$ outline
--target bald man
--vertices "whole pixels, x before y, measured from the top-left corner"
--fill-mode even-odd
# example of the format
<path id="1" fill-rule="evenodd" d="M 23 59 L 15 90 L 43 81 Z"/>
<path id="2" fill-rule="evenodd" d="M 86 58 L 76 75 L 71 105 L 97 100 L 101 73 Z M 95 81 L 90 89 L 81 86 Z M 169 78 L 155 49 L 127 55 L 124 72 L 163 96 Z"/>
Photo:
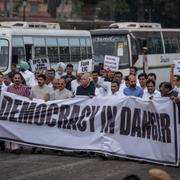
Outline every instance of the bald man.
<path id="1" fill-rule="evenodd" d="M 77 87 L 76 95 L 78 95 L 91 96 L 89 97 L 95 96 L 95 86 L 93 81 L 91 81 L 90 76 L 90 74 L 88 73 L 84 73 L 81 78 L 81 85 Z"/>
<path id="2" fill-rule="evenodd" d="M 125 88 L 123 92 L 126 96 L 130 96 L 141 97 L 143 96 L 143 91 L 141 87 L 140 89 L 140 87 L 136 85 L 136 79 L 135 75 L 131 75 L 133 74 L 129 75 L 129 86 Z"/>

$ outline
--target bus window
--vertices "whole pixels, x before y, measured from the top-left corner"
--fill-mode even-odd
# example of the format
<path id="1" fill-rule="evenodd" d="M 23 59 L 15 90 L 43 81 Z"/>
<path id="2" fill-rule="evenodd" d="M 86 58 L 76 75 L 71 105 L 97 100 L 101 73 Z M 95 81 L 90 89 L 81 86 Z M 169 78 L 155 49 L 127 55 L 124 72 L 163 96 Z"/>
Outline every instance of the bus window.
<path id="1" fill-rule="evenodd" d="M 94 52 L 94 58 L 97 63 L 103 63 L 104 61 L 104 56 L 106 55 L 119 56 L 120 58 L 120 67 L 123 68 L 127 67 L 129 64 L 129 52 L 128 48 L 127 35 L 123 35 L 119 34 L 121 35 L 114 35 L 94 36 L 92 37 Z"/>
<path id="2" fill-rule="evenodd" d="M 59 62 L 58 49 L 57 40 L 56 38 L 52 38 L 48 37 L 47 39 L 46 37 L 46 43 L 48 56 L 49 60 L 51 63 L 55 63 Z"/>
<path id="3" fill-rule="evenodd" d="M 179 42 L 180 38 L 180 33 L 176 32 L 163 32 L 163 33 L 165 48 L 166 53 L 176 53 L 180 52 L 180 40 Z"/>
<path id="4" fill-rule="evenodd" d="M 46 51 L 45 40 L 46 39 L 42 38 L 33 37 L 34 46 L 35 50 L 35 58 L 40 57 L 46 57 Z"/>
<path id="5" fill-rule="evenodd" d="M 60 61 L 63 62 L 70 62 L 70 54 L 69 43 L 68 38 L 58 38 L 58 43 L 60 55 Z"/>
<path id="6" fill-rule="evenodd" d="M 2 39 L 0 39 L 0 69 L 1 71 L 5 71 L 8 67 L 9 61 L 9 45 L 8 40 Z"/>
<path id="7" fill-rule="evenodd" d="M 23 37 L 13 37 L 12 40 L 12 63 L 18 64 L 20 61 L 20 60 L 25 59 L 25 53 L 24 48 Z"/>
<path id="8" fill-rule="evenodd" d="M 71 55 L 71 61 L 73 62 L 77 62 L 81 60 L 80 53 L 80 43 L 79 38 L 69 38 L 70 47 Z"/>
<path id="9" fill-rule="evenodd" d="M 91 41 L 89 38 L 86 38 L 87 50 L 87 57 L 88 59 L 92 59 L 92 54 Z"/>
<path id="10" fill-rule="evenodd" d="M 144 46 L 148 47 L 148 54 L 162 54 L 163 52 L 163 47 L 162 43 L 161 36 L 160 32 L 133 32 L 134 36 L 138 39 L 139 43 L 140 50 L 138 50 L 142 53 L 141 49 L 142 49 L 143 45 Z M 146 42 L 146 44 L 143 43 Z"/>
<path id="11" fill-rule="evenodd" d="M 81 52 L 81 60 L 84 60 L 88 58 L 87 55 L 86 43 L 86 39 L 84 38 L 80 38 L 80 42 Z"/>

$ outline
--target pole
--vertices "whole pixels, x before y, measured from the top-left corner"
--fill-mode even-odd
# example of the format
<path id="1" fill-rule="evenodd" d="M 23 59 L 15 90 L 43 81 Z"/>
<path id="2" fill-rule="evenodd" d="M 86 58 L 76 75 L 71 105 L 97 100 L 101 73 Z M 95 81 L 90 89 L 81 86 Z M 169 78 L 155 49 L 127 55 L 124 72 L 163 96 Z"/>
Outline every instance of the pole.
<path id="1" fill-rule="evenodd" d="M 64 0 L 61 0 L 61 20 L 64 20 Z"/>
<path id="2" fill-rule="evenodd" d="M 148 58 L 147 60 L 148 48 L 147 47 L 143 47 L 142 49 L 143 53 L 143 73 L 149 74 L 148 73 Z"/>
<path id="3" fill-rule="evenodd" d="M 26 0 L 23 0 L 23 21 L 27 20 L 26 19 L 26 7 L 27 3 Z"/>
<path id="4" fill-rule="evenodd" d="M 13 16 L 13 0 L 10 0 L 9 3 L 9 17 L 12 18 Z"/>
<path id="5" fill-rule="evenodd" d="M 151 22 L 151 17 L 152 9 L 151 8 L 147 9 L 149 10 L 149 22 Z"/>

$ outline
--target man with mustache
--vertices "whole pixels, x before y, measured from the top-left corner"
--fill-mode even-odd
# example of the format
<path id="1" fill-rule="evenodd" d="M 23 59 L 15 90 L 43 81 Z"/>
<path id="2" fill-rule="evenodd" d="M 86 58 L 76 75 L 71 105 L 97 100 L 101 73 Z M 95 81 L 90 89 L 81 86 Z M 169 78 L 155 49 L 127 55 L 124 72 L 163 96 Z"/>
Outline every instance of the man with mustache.
<path id="1" fill-rule="evenodd" d="M 143 91 L 141 87 L 140 89 L 140 87 L 136 85 L 136 79 L 135 75 L 130 74 L 129 77 L 129 86 L 124 89 L 124 91 L 123 91 L 126 96 L 130 96 L 141 97 L 143 96 Z"/>

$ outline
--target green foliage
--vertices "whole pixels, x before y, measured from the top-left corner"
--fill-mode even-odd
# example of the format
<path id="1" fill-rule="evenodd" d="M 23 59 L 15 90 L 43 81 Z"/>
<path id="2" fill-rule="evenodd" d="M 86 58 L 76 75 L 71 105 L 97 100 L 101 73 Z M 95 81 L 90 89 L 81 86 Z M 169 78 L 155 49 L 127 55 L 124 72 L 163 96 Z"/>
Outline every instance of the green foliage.
<path id="1" fill-rule="evenodd" d="M 180 27 L 179 14 L 180 16 L 180 0 L 126 0 L 71 0 L 73 6 L 72 7 L 72 15 L 80 17 L 84 15 L 90 6 L 94 8 L 95 17 L 102 20 L 126 21 L 146 21 L 157 22 L 161 23 L 164 27 Z M 56 7 L 61 3 L 61 0 L 47 0 L 48 2 L 48 9 L 52 16 L 55 16 Z"/>
<path id="2" fill-rule="evenodd" d="M 75 14 L 76 16 L 80 16 L 82 12 L 82 8 L 84 4 L 84 2 L 82 1 L 77 1 L 77 0 L 73 2 L 72 10 L 72 14 Z"/>

